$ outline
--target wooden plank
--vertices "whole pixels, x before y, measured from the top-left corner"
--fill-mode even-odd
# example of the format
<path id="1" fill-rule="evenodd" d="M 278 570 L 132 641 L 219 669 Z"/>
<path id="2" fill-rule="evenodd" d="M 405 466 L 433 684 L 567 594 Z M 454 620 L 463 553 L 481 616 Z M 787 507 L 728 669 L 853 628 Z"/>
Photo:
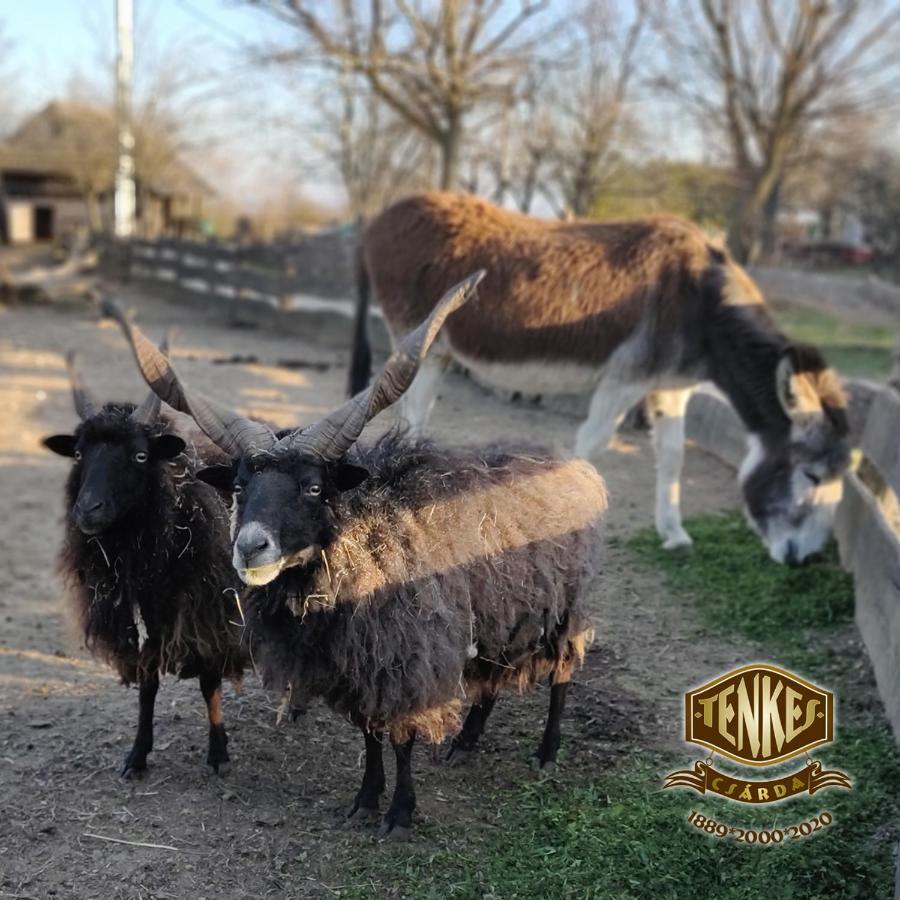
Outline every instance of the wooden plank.
<path id="1" fill-rule="evenodd" d="M 854 446 L 859 446 L 867 423 L 873 402 L 883 389 L 883 384 L 865 379 L 846 379 L 843 384 L 848 397 L 848 406 L 847 410 L 851 441 Z"/>
<path id="2" fill-rule="evenodd" d="M 703 449 L 718 457 L 733 467 L 738 468 L 746 452 L 746 430 L 730 403 L 714 389 L 703 388 L 693 394 L 688 407 L 686 422 L 687 437 L 695 442 Z"/>
<path id="3" fill-rule="evenodd" d="M 864 496 L 869 492 L 854 473 L 848 473 L 844 478 L 843 495 L 835 515 L 834 534 L 838 544 L 840 559 L 843 569 L 853 572 L 856 548 L 860 533 L 860 521 L 869 512 Z"/>
<path id="4" fill-rule="evenodd" d="M 900 745 L 900 625 L 900 542 L 889 528 L 880 513 L 875 499 L 861 486 L 863 507 L 858 520 L 859 534 L 855 544 L 854 565 L 856 592 L 856 620 L 872 662 L 878 688 L 896 739 Z"/>
<path id="5" fill-rule="evenodd" d="M 900 395 L 889 389 L 884 389 L 874 398 L 862 438 L 862 449 L 867 458 L 875 465 L 885 482 L 896 494 L 900 494 Z"/>

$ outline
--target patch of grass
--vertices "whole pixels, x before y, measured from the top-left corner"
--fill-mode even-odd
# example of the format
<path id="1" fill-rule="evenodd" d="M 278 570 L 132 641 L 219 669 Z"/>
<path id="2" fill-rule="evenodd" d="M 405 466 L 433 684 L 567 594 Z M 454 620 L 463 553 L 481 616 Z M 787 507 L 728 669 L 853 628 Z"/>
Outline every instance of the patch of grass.
<path id="1" fill-rule="evenodd" d="M 888 897 L 893 883 L 891 850 L 900 794 L 900 763 L 889 735 L 870 729 L 844 732 L 821 759 L 853 775 L 854 791 L 828 790 L 810 798 L 762 807 L 751 807 L 680 790 L 660 791 L 665 773 L 688 766 L 688 758 L 638 758 L 596 780 L 567 785 L 554 782 L 532 784 L 498 796 L 484 806 L 492 810 L 486 821 L 462 829 L 438 823 L 425 826 L 412 847 L 379 846 L 357 863 L 341 895 L 353 898 L 380 897 L 522 900 L 541 898 L 608 900 L 760 900 Z M 686 821 L 691 809 L 719 822 L 744 828 L 780 828 L 799 823 L 826 809 L 834 815 L 834 824 L 810 837 L 761 848 L 709 837 Z"/>
<path id="2" fill-rule="evenodd" d="M 775 900 L 889 897 L 894 881 L 893 847 L 900 833 L 900 756 L 887 728 L 882 722 L 840 724 L 836 741 L 813 754 L 827 766 L 850 774 L 854 790 L 831 789 L 782 803 L 754 807 L 684 790 L 661 790 L 665 774 L 692 766 L 690 755 L 632 754 L 619 766 L 595 778 L 530 784 L 483 798 L 481 820 L 464 824 L 440 821 L 424 823 L 411 847 L 378 846 L 356 858 L 341 889 L 342 896 L 400 898 L 412 900 L 527 900 L 549 898 L 564 900 Z M 628 542 L 639 560 L 663 570 L 673 590 L 692 597 L 706 628 L 759 641 L 781 658 L 804 658 L 805 631 L 829 629 L 853 616 L 852 584 L 831 557 L 796 569 L 774 564 L 738 514 L 697 518 L 687 524 L 696 541 L 692 554 L 681 557 L 662 551 L 652 530 L 639 533 Z M 802 840 L 787 834 L 779 845 L 752 846 L 708 835 L 686 821 L 691 809 L 724 825 L 759 831 L 798 825 L 827 810 L 835 819 L 831 825 Z M 779 766 L 779 776 L 803 767 L 797 758 Z M 716 766 L 746 778 L 747 772 L 722 759 Z M 811 656 L 804 672 L 822 663 Z"/>
<path id="3" fill-rule="evenodd" d="M 673 590 L 690 598 L 698 610 L 701 625 L 732 638 L 742 636 L 765 645 L 767 650 L 795 664 L 807 661 L 807 629 L 827 627 L 851 620 L 854 608 L 852 577 L 840 569 L 833 548 L 823 558 L 795 567 L 776 564 L 769 557 L 759 538 L 750 530 L 738 512 L 694 518 L 685 525 L 695 542 L 690 552 L 682 555 L 663 550 L 654 529 L 640 530 L 627 543 L 640 561 L 662 572 Z"/>
<path id="4" fill-rule="evenodd" d="M 898 336 L 897 330 L 889 327 L 853 323 L 823 311 L 814 310 L 804 306 L 775 302 L 771 306 L 778 324 L 791 338 L 815 345 L 824 353 L 830 365 L 846 376 L 851 376 L 885 379 L 891 370 L 894 346 Z"/>

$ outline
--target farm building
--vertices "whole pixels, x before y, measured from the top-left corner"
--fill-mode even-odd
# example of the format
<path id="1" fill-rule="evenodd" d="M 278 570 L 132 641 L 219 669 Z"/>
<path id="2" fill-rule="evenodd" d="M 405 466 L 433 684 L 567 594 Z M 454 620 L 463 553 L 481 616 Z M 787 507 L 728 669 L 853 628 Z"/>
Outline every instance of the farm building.
<path id="1" fill-rule="evenodd" d="M 111 228 L 113 187 L 116 165 L 116 136 L 113 116 L 104 108 L 75 102 L 52 102 L 28 119 L 0 146 L 0 241 L 16 245 L 64 239 L 81 230 L 102 231 Z M 215 194 L 209 186 L 180 159 L 164 137 L 137 129 L 135 152 L 139 235 L 146 237 L 190 234 L 198 229 Z"/>

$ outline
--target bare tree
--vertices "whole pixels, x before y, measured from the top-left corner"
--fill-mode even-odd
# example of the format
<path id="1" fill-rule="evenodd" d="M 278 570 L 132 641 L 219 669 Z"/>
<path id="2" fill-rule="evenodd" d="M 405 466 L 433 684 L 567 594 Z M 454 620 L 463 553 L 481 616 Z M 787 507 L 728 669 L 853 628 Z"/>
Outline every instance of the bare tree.
<path id="1" fill-rule="evenodd" d="M 439 182 L 442 189 L 456 185 L 466 119 L 474 109 L 503 103 L 547 34 L 538 35 L 526 26 L 550 7 L 549 0 L 520 0 L 515 5 L 501 0 L 444 0 L 437 4 L 423 4 L 408 0 L 343 0 L 325 9 L 310 0 L 248 0 L 296 27 L 304 38 L 302 46 L 265 54 L 270 59 L 286 61 L 304 60 L 344 68 L 366 79 L 374 94 L 400 117 L 437 146 L 441 160 Z"/>
<path id="2" fill-rule="evenodd" d="M 511 198 L 521 212 L 529 212 L 545 179 L 555 141 L 556 123 L 542 87 L 542 75 L 546 74 L 544 66 L 535 66 L 509 96 L 493 126 L 480 130 L 467 141 L 466 155 L 468 174 L 462 185 L 472 193 L 480 193 L 482 185 L 495 203 L 502 204 Z"/>
<path id="3" fill-rule="evenodd" d="M 804 159 L 820 131 L 849 115 L 889 108 L 898 102 L 900 11 L 895 3 L 872 0 L 672 0 L 656 15 L 656 24 L 668 47 L 667 71 L 659 83 L 691 107 L 707 135 L 714 130 L 723 137 L 731 155 L 736 178 L 736 202 L 729 229 L 729 244 L 740 260 L 751 260 L 774 243 L 774 226 L 785 179 Z"/>
<path id="4" fill-rule="evenodd" d="M 629 108 L 636 66 L 647 16 L 644 0 L 635 1 L 630 19 L 624 19 L 619 5 L 602 0 L 587 0 L 572 16 L 572 49 L 567 55 L 569 62 L 552 75 L 544 101 L 552 108 L 555 125 L 551 132 L 554 138 L 549 153 L 552 159 L 547 186 L 556 192 L 564 210 L 577 216 L 588 215 L 596 203 L 606 182 L 615 172 L 622 157 L 622 149 L 635 135 L 638 125 Z"/>
<path id="5" fill-rule="evenodd" d="M 868 159 L 859 165 L 854 180 L 845 184 L 849 189 L 843 200 L 850 200 L 862 219 L 868 238 L 876 253 L 876 263 L 896 280 L 900 280 L 900 155 L 895 150 L 877 149 L 870 153 Z"/>
<path id="6" fill-rule="evenodd" d="M 18 100 L 17 102 L 19 76 L 14 61 L 15 44 L 8 34 L 3 22 L 0 20 L 0 138 L 4 137 L 12 130 L 18 114 Z"/>
<path id="7" fill-rule="evenodd" d="M 337 170 L 347 196 L 350 211 L 354 218 L 368 215 L 383 208 L 402 194 L 425 188 L 434 182 L 435 161 L 432 144 L 387 106 L 371 91 L 367 82 L 346 69 L 338 73 L 336 85 L 330 78 L 323 88 L 331 102 L 336 95 L 340 100 L 339 106 L 327 101 L 320 103 L 320 127 L 314 141 L 331 167 Z"/>

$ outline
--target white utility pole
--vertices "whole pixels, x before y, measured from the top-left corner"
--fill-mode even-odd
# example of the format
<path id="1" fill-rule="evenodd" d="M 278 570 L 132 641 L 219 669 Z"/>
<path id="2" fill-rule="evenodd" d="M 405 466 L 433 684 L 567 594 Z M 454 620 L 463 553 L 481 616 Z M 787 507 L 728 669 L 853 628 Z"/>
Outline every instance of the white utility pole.
<path id="1" fill-rule="evenodd" d="M 128 238 L 133 236 L 135 228 L 136 198 L 134 155 L 134 139 L 131 120 L 131 96 L 133 64 L 133 0 L 116 0 L 117 48 L 116 73 L 116 112 L 118 143 L 118 162 L 115 180 L 114 213 L 116 238 Z"/>

